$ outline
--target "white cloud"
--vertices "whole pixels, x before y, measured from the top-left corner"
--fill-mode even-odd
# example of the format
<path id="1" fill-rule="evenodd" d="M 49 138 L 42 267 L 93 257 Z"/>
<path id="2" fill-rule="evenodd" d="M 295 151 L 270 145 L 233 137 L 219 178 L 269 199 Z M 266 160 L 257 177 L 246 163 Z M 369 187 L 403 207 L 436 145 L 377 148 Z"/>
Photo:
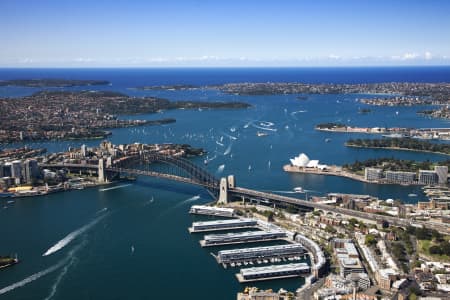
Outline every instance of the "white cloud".
<path id="1" fill-rule="evenodd" d="M 4 58 L 0 57 L 0 66 L 84 66 L 138 66 L 145 67 L 158 66 L 162 67 L 167 66 L 333 66 L 346 65 L 350 66 L 379 65 L 406 65 L 410 64 L 427 65 L 431 63 L 444 64 L 448 64 L 450 60 L 449 55 L 441 55 L 433 54 L 429 51 L 421 52 L 409 51 L 402 54 L 398 54 L 391 56 L 341 55 L 332 53 L 327 56 L 310 56 L 288 57 L 290 58 L 276 56 L 270 57 L 250 57 L 246 56 L 224 57 L 210 55 L 167 57 L 150 56 L 146 57 L 115 57 L 110 58 L 102 57 L 83 57 L 43 59 L 26 57 L 20 58 L 16 58 L 14 64 Z"/>
<path id="2" fill-rule="evenodd" d="M 402 59 L 405 60 L 410 60 L 418 58 L 420 56 L 416 53 L 408 53 L 410 52 L 403 54 Z"/>
<path id="3" fill-rule="evenodd" d="M 87 63 L 94 62 L 94 59 L 90 58 L 86 58 L 80 57 L 78 58 L 76 58 L 72 61 L 76 62 L 81 63 Z"/>
<path id="4" fill-rule="evenodd" d="M 21 64 L 31 64 L 35 61 L 31 58 L 22 58 L 24 59 L 20 59 L 19 62 Z"/>

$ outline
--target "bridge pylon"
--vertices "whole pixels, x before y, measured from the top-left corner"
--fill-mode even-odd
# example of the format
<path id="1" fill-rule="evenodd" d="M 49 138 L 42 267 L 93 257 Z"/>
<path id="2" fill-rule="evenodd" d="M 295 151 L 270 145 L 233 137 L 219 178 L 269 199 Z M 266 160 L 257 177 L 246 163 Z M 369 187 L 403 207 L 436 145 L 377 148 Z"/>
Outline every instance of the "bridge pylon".
<path id="1" fill-rule="evenodd" d="M 236 186 L 235 179 L 234 175 L 228 175 L 228 177 L 222 177 L 220 181 L 220 186 L 218 202 L 220 204 L 226 204 L 229 202 L 228 191 L 230 189 L 234 189 Z"/>
<path id="2" fill-rule="evenodd" d="M 105 172 L 104 163 L 105 163 L 103 158 L 100 158 L 98 162 L 98 182 L 103 183 L 105 183 L 107 180 Z"/>
<path id="3" fill-rule="evenodd" d="M 227 178 L 228 184 L 228 188 L 232 189 L 236 187 L 236 184 L 234 175 L 229 175 Z"/>
<path id="4" fill-rule="evenodd" d="M 220 186 L 219 195 L 218 204 L 227 204 L 228 202 L 228 179 L 225 177 L 224 177 L 220 179 Z"/>

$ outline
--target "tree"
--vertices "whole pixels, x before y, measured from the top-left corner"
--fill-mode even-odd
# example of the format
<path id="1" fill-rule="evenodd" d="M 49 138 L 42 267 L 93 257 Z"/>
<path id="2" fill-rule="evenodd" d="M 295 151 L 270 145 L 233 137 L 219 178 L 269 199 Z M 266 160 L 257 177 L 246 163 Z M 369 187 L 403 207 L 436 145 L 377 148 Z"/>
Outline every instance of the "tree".
<path id="1" fill-rule="evenodd" d="M 450 256 L 450 241 L 446 241 L 441 244 L 442 253 L 448 256 Z"/>
<path id="2" fill-rule="evenodd" d="M 267 221 L 269 222 L 273 222 L 274 220 L 274 213 L 271 211 L 270 210 L 267 214 Z"/>
<path id="3" fill-rule="evenodd" d="M 436 241 L 442 241 L 443 238 L 441 233 L 436 230 L 432 230 L 431 234 L 433 239 Z"/>
<path id="4" fill-rule="evenodd" d="M 333 234 L 337 232 L 337 230 L 333 227 L 332 226 L 327 224 L 325 228 L 325 231 L 329 233 L 332 233 Z"/>
<path id="5" fill-rule="evenodd" d="M 377 241 L 374 235 L 370 234 L 367 234 L 365 238 L 365 244 L 369 246 L 372 246 L 376 244 L 377 242 Z"/>
<path id="6" fill-rule="evenodd" d="M 442 251 L 441 247 L 437 246 L 438 245 L 434 245 L 429 248 L 429 253 L 433 255 L 441 255 L 442 253 Z"/>
<path id="7" fill-rule="evenodd" d="M 358 220 L 354 218 L 351 218 L 347 221 L 350 223 L 348 224 L 352 226 L 350 227 L 355 227 L 356 224 L 358 224 Z"/>

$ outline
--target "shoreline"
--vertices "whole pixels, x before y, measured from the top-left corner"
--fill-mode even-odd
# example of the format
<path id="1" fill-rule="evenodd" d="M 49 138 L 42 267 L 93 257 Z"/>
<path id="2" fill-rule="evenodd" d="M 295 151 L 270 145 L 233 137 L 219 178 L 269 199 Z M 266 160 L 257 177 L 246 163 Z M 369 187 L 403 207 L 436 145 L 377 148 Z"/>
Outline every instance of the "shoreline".
<path id="1" fill-rule="evenodd" d="M 352 173 L 342 170 L 342 167 L 334 166 L 329 166 L 331 170 L 329 169 L 325 171 L 314 168 L 306 168 L 296 167 L 289 164 L 283 166 L 283 170 L 286 172 L 293 173 L 309 174 L 318 175 L 333 176 L 342 177 L 358 181 L 365 183 L 377 184 L 379 185 L 383 184 L 390 185 L 394 185 L 411 186 L 422 185 L 417 183 L 405 184 L 386 182 L 372 181 L 366 180 L 363 176 Z"/>
<path id="2" fill-rule="evenodd" d="M 332 170 L 328 169 L 327 171 L 316 169 L 318 168 L 306 168 L 296 167 L 289 164 L 283 166 L 283 170 L 286 172 L 293 173 L 312 174 L 319 175 L 328 175 L 348 178 L 351 179 L 367 183 L 380 183 L 366 180 L 363 176 L 358 175 L 345 171 L 342 170 L 342 167 L 334 166 L 329 166 Z"/>
<path id="3" fill-rule="evenodd" d="M 376 149 L 394 150 L 401 151 L 406 151 L 419 152 L 436 154 L 450 156 L 450 154 L 445 153 L 441 152 L 436 152 L 428 150 L 424 150 L 412 149 L 396 147 L 381 147 L 365 146 L 361 146 L 344 143 L 346 147 L 357 148 Z"/>
<path id="4" fill-rule="evenodd" d="M 82 188 L 77 187 L 73 187 L 64 189 L 64 188 L 53 191 L 41 193 L 39 193 L 27 195 L 26 194 L 22 195 L 13 193 L 11 196 L 0 197 L 0 199 L 9 199 L 13 200 L 18 199 L 31 198 L 45 196 L 58 193 L 69 192 L 77 190 L 83 190 L 85 189 L 106 186 L 123 181 L 126 181 L 124 180 L 116 180 L 114 181 L 101 183 L 93 182 L 90 184 L 84 184 Z M 38 186 L 34 188 L 38 188 L 43 186 Z"/>

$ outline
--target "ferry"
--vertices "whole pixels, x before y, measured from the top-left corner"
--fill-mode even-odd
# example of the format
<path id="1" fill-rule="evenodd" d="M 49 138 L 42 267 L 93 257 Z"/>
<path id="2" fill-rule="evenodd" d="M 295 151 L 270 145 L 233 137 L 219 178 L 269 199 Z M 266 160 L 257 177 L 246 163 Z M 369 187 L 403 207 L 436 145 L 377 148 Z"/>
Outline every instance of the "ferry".
<path id="1" fill-rule="evenodd" d="M 292 190 L 294 190 L 294 192 L 299 193 L 304 193 L 304 191 L 302 187 L 296 187 Z"/>
<path id="2" fill-rule="evenodd" d="M 5 257 L 0 256 L 0 269 L 1 269 L 17 264 L 19 261 L 17 257 L 17 255 L 16 254 L 14 258 L 9 256 L 5 256 Z"/>

